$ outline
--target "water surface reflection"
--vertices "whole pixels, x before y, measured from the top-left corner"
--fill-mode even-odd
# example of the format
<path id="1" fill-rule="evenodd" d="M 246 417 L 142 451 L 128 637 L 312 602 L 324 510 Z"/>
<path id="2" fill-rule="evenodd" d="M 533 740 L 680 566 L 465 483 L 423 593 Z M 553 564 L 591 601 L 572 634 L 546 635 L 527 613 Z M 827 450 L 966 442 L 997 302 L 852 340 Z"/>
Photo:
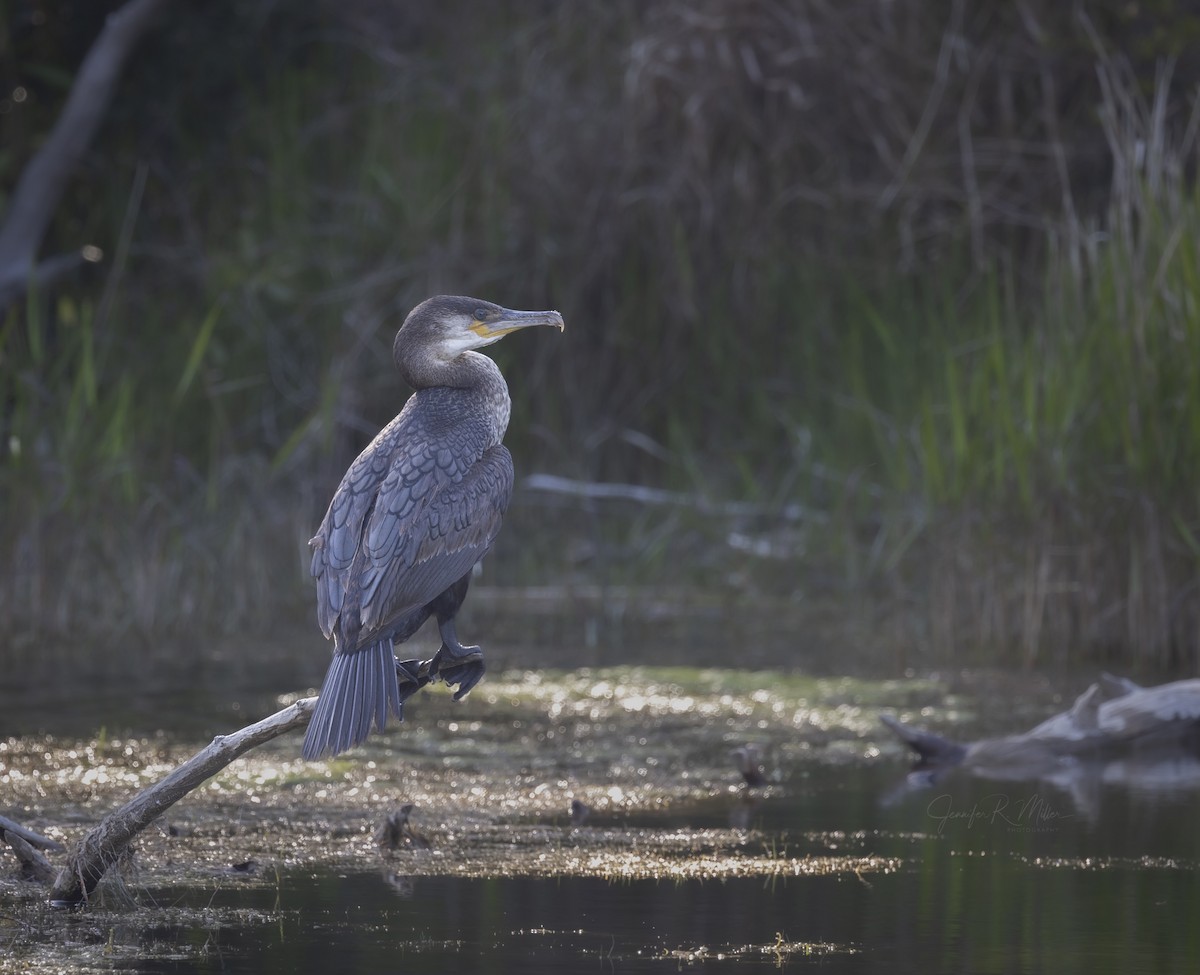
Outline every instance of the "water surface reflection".
<path id="1" fill-rule="evenodd" d="M 404 725 L 334 766 L 300 764 L 294 743 L 274 742 L 206 794 L 193 796 L 176 811 L 190 833 L 145 835 L 138 843 L 147 872 L 126 879 L 136 907 L 115 900 L 68 919 L 5 907 L 0 939 L 28 946 L 15 971 L 95 970 L 177 973 L 474 972 L 740 972 L 816 967 L 835 972 L 1135 972 L 1200 970 L 1200 935 L 1189 921 L 1200 907 L 1200 788 L 1152 789 L 1129 778 L 1089 780 L 1084 803 L 1077 782 L 985 780 L 962 773 L 922 790 L 905 789 L 909 759 L 875 718 L 881 706 L 922 712 L 951 704 L 963 739 L 998 719 L 982 696 L 915 682 L 815 681 L 794 673 L 722 673 L 627 669 L 530 681 L 499 675 L 465 707 L 431 694 Z M 114 760 L 96 740 L 80 749 L 79 768 L 114 774 L 102 793 L 75 781 L 55 742 L 38 743 L 14 766 L 20 738 L 6 745 L 15 813 L 57 827 L 93 820 L 135 788 L 115 774 L 133 757 L 170 763 L 158 744 L 131 737 Z M 174 710 L 182 743 L 239 725 L 238 699 L 251 718 L 271 708 L 249 692 Z M 92 695 L 90 712 L 72 710 L 83 728 L 157 729 L 152 699 L 118 710 L 114 698 Z M 387 813 L 409 801 L 432 849 L 404 843 L 381 855 L 371 833 Z M 728 753 L 750 740 L 763 742 L 771 770 L 766 787 L 747 789 Z M 570 799 L 583 795 L 592 809 L 585 823 L 570 824 Z M 14 708 L 3 719 L 22 728 L 35 713 Z M 236 874 L 228 864 L 253 857 L 260 869 Z M 42 793 L 66 781 L 58 807 Z M 1044 699 L 1043 714 L 1062 706 Z"/>
<path id="2" fill-rule="evenodd" d="M 1133 972 L 1198 970 L 1200 939 L 1187 919 L 1200 901 L 1195 796 L 1156 805 L 1113 791 L 1098 822 L 1073 816 L 1057 795 L 1036 784 L 1006 784 L 1005 791 L 968 779 L 892 808 L 878 804 L 878 785 L 895 767 L 809 771 L 802 789 L 764 798 L 750 843 L 790 848 L 787 855 L 895 857 L 899 869 L 859 874 L 851 870 L 794 878 L 732 877 L 720 880 L 609 880 L 587 877 L 405 877 L 403 855 L 389 860 L 386 870 L 285 870 L 274 885 L 243 891 L 156 891 L 159 902 L 259 910 L 270 921 L 195 930 L 210 941 L 207 957 L 147 962 L 137 970 L 161 972 L 560 972 L 588 970 L 623 972 L 744 972 L 817 966 L 830 972 Z M 713 825 L 728 813 L 729 802 L 713 802 L 655 817 L 632 817 L 622 828 L 677 830 Z"/>

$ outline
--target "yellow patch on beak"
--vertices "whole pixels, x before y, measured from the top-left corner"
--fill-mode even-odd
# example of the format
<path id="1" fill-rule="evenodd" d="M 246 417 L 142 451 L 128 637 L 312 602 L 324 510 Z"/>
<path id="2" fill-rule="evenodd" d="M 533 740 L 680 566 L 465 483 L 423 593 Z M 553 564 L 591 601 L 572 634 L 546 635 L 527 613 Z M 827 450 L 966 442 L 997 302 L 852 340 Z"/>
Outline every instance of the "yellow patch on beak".
<path id="1" fill-rule="evenodd" d="M 556 312 L 531 312 L 507 311 L 504 315 L 491 323 L 474 318 L 468 330 L 485 339 L 495 339 L 513 332 L 540 325 L 550 325 L 562 331 L 563 325 L 561 316 Z"/>
<path id="2" fill-rule="evenodd" d="M 507 327 L 503 327 L 502 323 L 497 323 L 493 325 L 478 320 L 474 320 L 469 328 L 472 332 L 483 338 L 494 338 L 502 336 L 521 329 L 524 325 L 511 325 Z"/>

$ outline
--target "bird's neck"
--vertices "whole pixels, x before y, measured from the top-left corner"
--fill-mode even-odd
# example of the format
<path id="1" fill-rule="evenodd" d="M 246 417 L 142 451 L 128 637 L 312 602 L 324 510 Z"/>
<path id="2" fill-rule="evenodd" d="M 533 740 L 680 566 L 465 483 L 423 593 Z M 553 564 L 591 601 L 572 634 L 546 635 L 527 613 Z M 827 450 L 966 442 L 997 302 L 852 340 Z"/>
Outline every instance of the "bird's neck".
<path id="1" fill-rule="evenodd" d="M 416 390 L 443 387 L 468 389 L 488 385 L 498 378 L 503 382 L 498 368 L 490 358 L 473 351 L 462 352 L 452 358 L 442 357 L 427 349 L 412 350 L 400 344 L 401 333 L 396 344 L 394 357 L 397 368 L 406 382 Z"/>
<path id="2" fill-rule="evenodd" d="M 473 351 L 466 351 L 449 360 L 439 359 L 431 355 L 397 358 L 397 366 L 404 380 L 415 390 L 446 388 L 465 390 L 475 394 L 489 412 L 496 427 L 496 441 L 502 438 L 507 428 L 511 409 L 511 400 L 507 385 L 499 368 L 490 357 Z"/>

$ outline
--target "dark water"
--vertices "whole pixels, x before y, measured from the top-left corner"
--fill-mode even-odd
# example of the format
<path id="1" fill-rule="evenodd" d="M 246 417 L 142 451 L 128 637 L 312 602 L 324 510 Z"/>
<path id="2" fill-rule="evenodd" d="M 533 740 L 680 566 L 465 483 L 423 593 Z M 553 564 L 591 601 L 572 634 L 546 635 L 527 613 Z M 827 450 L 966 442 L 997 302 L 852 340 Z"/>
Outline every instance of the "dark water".
<path id="1" fill-rule="evenodd" d="M 283 870 L 277 884 L 138 890 L 139 903 L 191 909 L 162 911 L 163 925 L 146 927 L 146 911 L 107 914 L 101 930 L 87 914 L 79 917 L 79 944 L 118 945 L 113 970 L 155 973 L 383 973 L 746 972 L 817 969 L 833 973 L 1200 972 L 1200 777 L 1193 762 L 1138 768 L 1111 766 L 1049 781 L 997 782 L 958 776 L 921 791 L 904 790 L 906 763 L 895 753 L 876 758 L 791 765 L 763 802 L 749 806 L 729 795 L 662 813 L 647 811 L 591 820 L 586 829 L 632 831 L 650 838 L 659 830 L 727 828 L 735 815 L 755 831 L 754 841 L 787 857 L 860 857 L 864 867 L 785 879 L 753 876 L 714 881 L 405 877 L 402 851 L 387 870 Z M 155 729 L 168 711 L 187 735 L 226 731 L 243 714 L 266 713 L 269 700 L 231 694 L 195 686 L 183 695 L 94 692 L 87 708 L 60 709 L 9 701 L 0 718 L 13 731 L 37 728 L 36 715 L 54 714 L 46 729 L 59 734 L 92 733 L 100 726 Z M 882 873 L 871 864 L 874 857 L 897 858 L 896 870 Z"/>
<path id="2" fill-rule="evenodd" d="M 783 879 L 745 878 L 705 881 L 494 878 L 490 879 L 410 878 L 368 870 L 338 873 L 297 870 L 281 874 L 277 888 L 151 891 L 158 902 L 209 908 L 251 908 L 261 912 L 246 922 L 137 932 L 139 938 L 206 945 L 202 959 L 146 961 L 135 970 L 166 973 L 359 972 L 740 972 L 816 968 L 831 972 L 1200 972 L 1200 829 L 1200 794 L 1190 789 L 1150 792 L 1093 782 L 1089 794 L 1042 783 L 992 783 L 966 779 L 880 802 L 903 775 L 903 765 L 881 762 L 850 767 L 793 769 L 786 788 L 751 811 L 751 824 L 790 855 L 898 857 L 903 863 L 894 873 L 841 871 L 832 875 Z M 737 803 L 731 798 L 655 816 L 596 823 L 595 830 L 617 825 L 642 829 L 725 826 Z M 391 865 L 403 872 L 403 856 Z"/>

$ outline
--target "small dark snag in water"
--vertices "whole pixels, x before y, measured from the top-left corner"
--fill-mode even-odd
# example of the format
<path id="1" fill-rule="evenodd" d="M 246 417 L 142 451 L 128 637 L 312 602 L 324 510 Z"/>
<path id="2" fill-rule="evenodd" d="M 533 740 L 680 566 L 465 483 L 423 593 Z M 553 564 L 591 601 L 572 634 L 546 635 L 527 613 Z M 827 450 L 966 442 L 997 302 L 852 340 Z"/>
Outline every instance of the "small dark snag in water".
<path id="1" fill-rule="evenodd" d="M 572 827 L 578 827 L 584 825 L 590 817 L 592 811 L 589 806 L 577 798 L 572 798 L 570 805 L 570 822 Z"/>
<path id="2" fill-rule="evenodd" d="M 381 852 L 395 851 L 403 846 L 412 848 L 425 849 L 431 845 L 428 839 L 414 830 L 410 822 L 411 814 L 415 807 L 413 803 L 407 803 L 387 815 L 374 834 L 374 840 Z"/>
<path id="3" fill-rule="evenodd" d="M 748 789 L 761 788 L 769 784 L 761 758 L 761 749 L 757 744 L 749 743 L 738 748 L 731 750 L 730 754 L 734 757 L 739 773 Z"/>

